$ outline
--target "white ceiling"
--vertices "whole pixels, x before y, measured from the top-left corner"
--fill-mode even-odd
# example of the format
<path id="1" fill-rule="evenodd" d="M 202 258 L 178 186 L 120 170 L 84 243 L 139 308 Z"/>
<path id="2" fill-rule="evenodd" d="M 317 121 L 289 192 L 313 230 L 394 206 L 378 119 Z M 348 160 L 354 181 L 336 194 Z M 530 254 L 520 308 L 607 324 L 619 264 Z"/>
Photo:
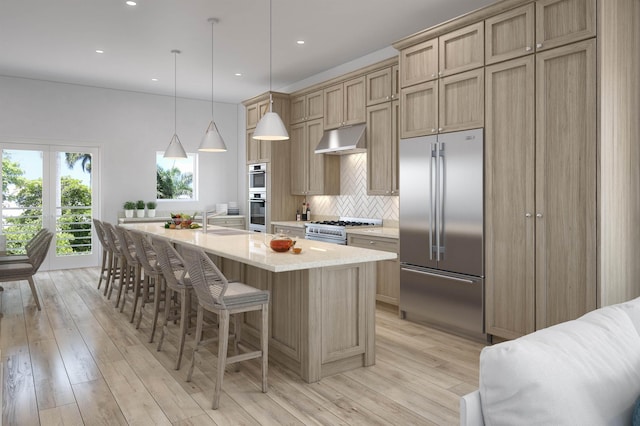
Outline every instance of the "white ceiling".
<path id="1" fill-rule="evenodd" d="M 211 95 L 211 26 L 206 20 L 212 16 L 220 19 L 214 28 L 214 93 L 215 101 L 236 103 L 269 90 L 269 0 L 137 0 L 138 6 L 126 6 L 123 0 L 0 0 L 0 75 L 21 77 L 159 94 L 174 95 L 174 58 L 170 51 L 177 48 L 183 52 L 177 58 L 177 96 L 209 100 Z M 336 66 L 387 47 L 398 39 L 493 2 L 489 0 L 273 0 L 273 89 L 282 88 Z M 302 47 L 296 44 L 298 38 L 307 41 Z M 94 53 L 96 49 L 105 50 L 103 54 Z M 233 76 L 237 72 L 243 73 L 242 77 Z"/>

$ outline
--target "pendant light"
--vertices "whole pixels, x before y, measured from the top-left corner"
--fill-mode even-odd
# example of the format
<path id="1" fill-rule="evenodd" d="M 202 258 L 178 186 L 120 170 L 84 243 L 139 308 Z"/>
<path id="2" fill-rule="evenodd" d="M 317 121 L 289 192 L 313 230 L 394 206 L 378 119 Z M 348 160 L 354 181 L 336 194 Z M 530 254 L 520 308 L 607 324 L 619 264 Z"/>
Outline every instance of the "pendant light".
<path id="1" fill-rule="evenodd" d="M 289 136 L 285 126 L 282 120 L 278 114 L 272 111 L 273 101 L 271 92 L 272 90 L 272 0 L 269 3 L 270 8 L 269 13 L 269 110 L 261 119 L 258 123 L 253 134 L 253 139 L 260 140 L 288 140 Z"/>
<path id="2" fill-rule="evenodd" d="M 182 53 L 178 50 L 173 50 L 170 52 L 174 54 L 174 134 L 167 149 L 166 149 L 164 154 L 164 158 L 173 159 L 184 159 L 188 158 L 186 153 L 181 143 L 177 134 L 177 65 L 177 54 Z"/>
<path id="3" fill-rule="evenodd" d="M 198 151 L 211 152 L 223 152 L 227 151 L 226 145 L 216 126 L 214 119 L 214 98 L 213 94 L 214 88 L 214 78 L 213 74 L 214 56 L 214 26 L 219 20 L 215 18 L 209 18 L 208 20 L 211 24 L 211 48 L 212 46 L 211 54 L 211 107 L 212 119 L 200 144 Z"/>

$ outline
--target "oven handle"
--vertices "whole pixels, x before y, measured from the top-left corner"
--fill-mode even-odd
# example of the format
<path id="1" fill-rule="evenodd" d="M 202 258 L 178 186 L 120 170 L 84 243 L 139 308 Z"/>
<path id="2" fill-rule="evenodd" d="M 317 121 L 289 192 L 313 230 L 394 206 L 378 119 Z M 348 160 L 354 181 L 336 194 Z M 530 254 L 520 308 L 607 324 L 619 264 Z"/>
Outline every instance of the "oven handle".
<path id="1" fill-rule="evenodd" d="M 249 175 L 262 174 L 266 174 L 266 171 L 262 170 L 256 170 L 254 171 L 249 171 Z"/>

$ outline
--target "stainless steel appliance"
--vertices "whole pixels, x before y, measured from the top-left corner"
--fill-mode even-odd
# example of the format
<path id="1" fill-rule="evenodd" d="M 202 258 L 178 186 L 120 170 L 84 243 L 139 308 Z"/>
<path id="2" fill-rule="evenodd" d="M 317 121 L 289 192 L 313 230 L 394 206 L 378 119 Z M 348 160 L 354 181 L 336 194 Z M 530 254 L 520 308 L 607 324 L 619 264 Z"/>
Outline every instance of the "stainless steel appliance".
<path id="1" fill-rule="evenodd" d="M 249 230 L 257 232 L 266 232 L 266 212 L 267 194 L 265 190 L 249 190 Z"/>
<path id="2" fill-rule="evenodd" d="M 483 128 L 466 131 L 400 140 L 400 251 L 401 271 L 400 308 L 402 317 L 413 321 L 424 322 L 456 332 L 476 337 L 484 337 L 484 304 L 483 213 Z"/>
<path id="3" fill-rule="evenodd" d="M 266 191 L 266 187 L 267 179 L 266 180 L 267 167 L 266 163 L 258 163 L 256 164 L 251 164 L 248 166 L 249 188 L 250 191 Z"/>
<path id="4" fill-rule="evenodd" d="M 382 225 L 382 219 L 368 219 L 343 217 L 336 221 L 316 221 L 305 224 L 305 239 L 347 245 L 347 228 L 352 227 L 373 227 Z"/>

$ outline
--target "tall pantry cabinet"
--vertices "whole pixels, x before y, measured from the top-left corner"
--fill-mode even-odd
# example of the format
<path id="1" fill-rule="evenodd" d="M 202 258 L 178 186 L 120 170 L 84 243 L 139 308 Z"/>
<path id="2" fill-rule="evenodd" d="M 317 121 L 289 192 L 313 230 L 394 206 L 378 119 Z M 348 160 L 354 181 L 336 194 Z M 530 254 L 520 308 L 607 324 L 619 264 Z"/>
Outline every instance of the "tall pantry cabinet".
<path id="1" fill-rule="evenodd" d="M 638 109 L 640 105 L 640 0 L 552 0 L 528 1 L 504 0 L 478 11 L 396 43 L 397 49 L 409 49 L 419 43 L 483 20 L 484 29 L 485 223 L 485 326 L 488 334 L 511 339 L 557 323 L 576 318 L 595 308 L 640 296 L 640 262 L 631 253 L 640 253 L 640 229 L 637 225 L 640 209 L 640 154 Z"/>

